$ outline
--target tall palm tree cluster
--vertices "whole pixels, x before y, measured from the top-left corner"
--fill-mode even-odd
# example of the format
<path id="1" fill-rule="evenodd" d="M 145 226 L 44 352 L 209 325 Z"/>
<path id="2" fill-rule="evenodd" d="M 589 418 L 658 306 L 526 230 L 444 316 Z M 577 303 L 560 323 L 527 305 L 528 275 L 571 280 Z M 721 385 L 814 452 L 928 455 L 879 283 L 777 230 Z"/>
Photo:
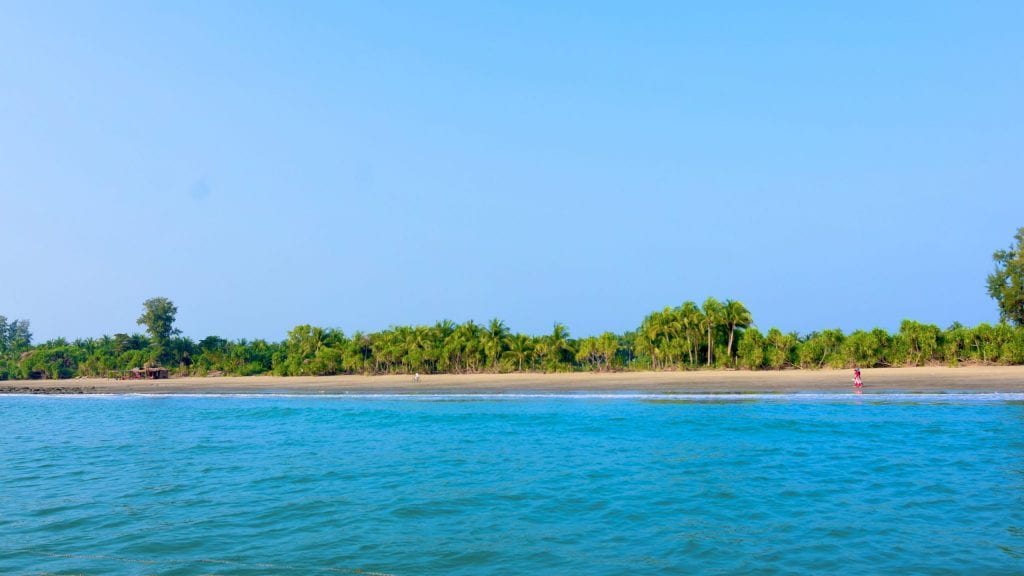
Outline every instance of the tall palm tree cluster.
<path id="1" fill-rule="evenodd" d="M 291 330 L 282 350 L 272 356 L 271 370 L 279 375 L 425 373 L 470 373 L 532 371 L 554 372 L 580 370 L 604 371 L 635 368 L 652 369 L 734 365 L 737 336 L 752 323 L 751 313 L 739 301 L 708 298 L 700 308 L 692 302 L 650 314 L 637 331 L 618 335 L 608 331 L 600 335 L 573 339 L 565 325 L 556 322 L 549 334 L 534 336 L 512 332 L 501 319 L 493 319 L 484 326 L 471 320 L 459 325 L 447 319 L 430 326 L 396 326 L 369 335 L 358 331 L 348 338 L 340 331 L 303 325 Z"/>
<path id="2" fill-rule="evenodd" d="M 699 307 L 690 300 L 675 308 L 667 307 L 661 311 L 654 312 L 646 317 L 636 333 L 634 341 L 635 354 L 650 358 L 650 369 L 705 366 L 726 366 L 731 364 L 735 357 L 736 335 L 753 323 L 751 314 L 741 302 L 727 299 L 724 303 L 710 297 Z"/>
<path id="3" fill-rule="evenodd" d="M 600 338 L 573 340 L 564 324 L 556 323 L 550 334 L 539 336 L 512 333 L 503 320 L 494 319 L 484 326 L 471 321 L 457 324 L 449 320 L 440 321 L 431 326 L 395 326 L 382 331 L 369 334 L 358 332 L 347 338 L 340 330 L 325 329 L 303 325 L 292 330 L 281 351 L 272 356 L 271 370 L 278 375 L 310 375 L 348 373 L 371 374 L 410 373 L 466 373 L 532 371 L 568 371 L 586 366 L 596 369 L 609 369 L 620 346 L 620 338 L 610 333 Z M 602 342 L 604 346 L 596 350 L 592 343 Z M 581 343 L 586 352 L 580 356 Z"/>

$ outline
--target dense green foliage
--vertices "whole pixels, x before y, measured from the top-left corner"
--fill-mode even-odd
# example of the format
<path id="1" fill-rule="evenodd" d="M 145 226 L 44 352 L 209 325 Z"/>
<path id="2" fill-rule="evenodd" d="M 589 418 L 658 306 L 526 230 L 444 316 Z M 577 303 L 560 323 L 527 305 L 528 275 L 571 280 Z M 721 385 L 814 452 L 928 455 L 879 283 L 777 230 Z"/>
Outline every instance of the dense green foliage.
<path id="1" fill-rule="evenodd" d="M 29 330 L 29 322 L 26 320 L 18 320 L 10 321 L 4 316 L 0 315 L 0 354 L 13 353 L 19 352 L 26 348 L 30 345 L 32 336 Z"/>
<path id="2" fill-rule="evenodd" d="M 180 334 L 180 330 L 175 329 L 173 325 L 177 312 L 177 307 L 166 297 L 156 297 L 144 301 L 144 312 L 137 320 L 137 324 L 145 326 L 150 335 L 152 346 L 155 352 L 154 356 L 157 361 L 165 361 L 171 359 L 171 351 L 168 345 L 171 337 Z"/>
<path id="3" fill-rule="evenodd" d="M 1008 249 L 996 251 L 993 255 L 993 259 L 996 265 L 995 271 L 987 277 L 988 292 L 991 297 L 996 300 L 1000 311 L 1000 316 L 1003 321 L 1011 322 L 1018 326 L 1024 326 L 1024 227 L 1018 229 L 1015 235 L 1016 244 Z"/>
<path id="4" fill-rule="evenodd" d="M 121 334 L 71 342 L 59 338 L 32 347 L 28 321 L 0 318 L 0 380 L 86 376 L 115 376 L 134 368 L 161 364 L 178 374 L 274 375 L 291 376 L 349 374 L 473 373 L 539 371 L 543 372 L 722 368 L 759 369 L 871 367 L 978 364 L 1024 364 L 1024 230 L 1017 230 L 1015 247 L 994 252 L 996 271 L 988 277 L 988 293 L 998 302 L 1002 323 L 971 328 L 956 323 L 945 329 L 904 319 L 895 335 L 879 328 L 847 334 L 836 328 L 804 335 L 772 328 L 764 334 L 755 326 L 750 311 L 739 301 L 709 298 L 700 306 L 691 301 L 648 314 L 636 330 L 620 334 L 610 333 L 574 339 L 565 325 L 555 322 L 550 334 L 536 336 L 512 332 L 502 320 L 492 319 L 485 327 L 471 320 L 459 325 L 447 319 L 430 326 L 395 326 L 379 332 L 346 335 L 340 330 L 304 325 L 294 327 L 283 342 L 228 340 L 212 335 L 198 342 L 182 337 L 173 325 L 178 308 L 163 296 L 147 300 L 137 323 L 145 326 L 150 336 Z"/>
<path id="5" fill-rule="evenodd" d="M 182 336 L 172 327 L 176 310 L 169 300 L 147 302 L 140 322 L 150 328 L 150 335 L 124 334 L 70 342 L 57 338 L 32 347 L 28 321 L 0 319 L 0 379 L 67 378 L 78 376 L 111 376 L 123 370 L 161 363 L 177 374 L 291 375 L 542 372 L 634 370 L 683 370 L 708 368 L 773 369 L 985 364 L 1024 364 L 1024 327 L 982 324 L 972 328 L 956 324 L 946 328 L 905 320 L 895 334 L 882 329 L 845 333 L 835 328 L 802 336 L 772 328 L 765 333 L 754 327 L 752 315 L 739 301 L 708 299 L 699 307 L 694 301 L 650 313 L 633 332 L 573 338 L 566 326 L 556 323 L 549 334 L 535 336 L 513 332 L 498 318 L 484 325 L 469 321 L 459 324 L 445 319 L 430 326 L 395 326 L 379 332 L 346 334 L 339 330 L 305 325 L 296 326 L 282 342 L 227 340 L 212 335 L 197 342 Z"/>

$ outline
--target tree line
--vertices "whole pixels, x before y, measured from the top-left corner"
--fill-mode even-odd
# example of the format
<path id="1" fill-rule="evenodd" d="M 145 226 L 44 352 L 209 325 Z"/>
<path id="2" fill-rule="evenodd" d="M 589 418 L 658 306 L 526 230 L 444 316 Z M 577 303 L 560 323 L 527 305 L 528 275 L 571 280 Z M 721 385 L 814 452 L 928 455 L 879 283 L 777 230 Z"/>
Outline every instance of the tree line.
<path id="1" fill-rule="evenodd" d="M 175 334 L 122 334 L 70 341 L 60 338 L 32 346 L 27 321 L 8 322 L 0 317 L 0 379 L 104 377 L 137 367 L 162 365 L 179 375 L 272 375 L 406 374 L 666 370 L 725 368 L 760 370 L 979 364 L 1024 364 L 1024 328 L 1004 323 L 967 327 L 956 323 L 946 328 L 905 320 L 895 334 L 883 329 L 846 333 L 836 328 L 802 335 L 773 328 L 764 333 L 752 324 L 752 316 L 740 302 L 708 299 L 699 307 L 694 301 L 650 313 L 634 331 L 573 338 L 565 325 L 556 322 L 549 334 L 531 335 L 514 332 L 499 318 L 486 323 L 441 321 L 429 326 L 394 326 L 378 332 L 345 334 L 342 330 L 306 325 L 295 326 L 283 341 L 233 340 L 212 336 L 197 341 Z"/>
<path id="2" fill-rule="evenodd" d="M 573 338 L 565 324 L 555 323 L 549 334 L 533 335 L 513 332 L 502 319 L 494 319 L 485 324 L 444 320 L 425 326 L 394 326 L 378 332 L 345 334 L 342 330 L 306 325 L 295 326 L 283 341 L 229 340 L 212 335 L 198 341 L 182 336 L 174 326 L 177 309 L 171 300 L 161 297 L 147 300 L 137 321 L 147 332 L 68 341 L 60 337 L 33 346 L 29 322 L 0 316 L 0 380 L 42 378 L 101 377 L 136 368 L 161 365 L 180 375 L 272 375 L 400 374 L 546 372 L 728 368 L 761 370 L 979 364 L 1024 365 L 1024 231 L 1022 227 L 1015 236 L 1016 244 L 992 255 L 997 268 L 988 278 L 988 293 L 998 303 L 1001 323 L 969 327 L 956 323 L 945 328 L 904 319 L 896 333 L 879 328 L 846 333 L 835 328 L 802 335 L 773 328 L 763 332 L 755 326 L 751 312 L 739 301 L 708 298 L 701 304 L 691 301 L 649 313 L 635 330 Z"/>

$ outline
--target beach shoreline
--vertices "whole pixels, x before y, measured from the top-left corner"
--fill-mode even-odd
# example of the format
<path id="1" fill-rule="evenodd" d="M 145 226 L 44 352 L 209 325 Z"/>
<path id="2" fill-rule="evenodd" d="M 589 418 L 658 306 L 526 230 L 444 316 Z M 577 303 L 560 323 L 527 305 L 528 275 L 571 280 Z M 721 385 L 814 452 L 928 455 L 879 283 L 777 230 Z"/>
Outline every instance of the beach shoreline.
<path id="1" fill-rule="evenodd" d="M 581 393 L 637 392 L 642 393 L 784 393 L 852 390 L 852 370 L 823 369 L 769 371 L 717 370 L 648 372 L 569 373 L 455 374 L 422 375 L 418 384 L 412 375 L 288 377 L 266 376 L 231 377 L 185 377 L 162 380 L 119 380 L 99 378 L 82 378 L 67 380 L 28 380 L 0 382 L 0 394 L 378 394 Z M 920 367 L 863 369 L 865 392 L 1024 392 L 1024 366 L 969 366 L 965 367 Z"/>

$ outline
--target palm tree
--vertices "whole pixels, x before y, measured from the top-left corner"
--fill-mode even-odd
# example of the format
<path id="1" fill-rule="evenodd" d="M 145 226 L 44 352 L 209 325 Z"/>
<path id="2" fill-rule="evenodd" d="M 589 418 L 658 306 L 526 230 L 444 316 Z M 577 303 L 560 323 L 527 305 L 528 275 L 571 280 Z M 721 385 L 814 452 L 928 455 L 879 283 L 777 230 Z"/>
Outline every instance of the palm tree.
<path id="1" fill-rule="evenodd" d="M 402 368 L 405 373 L 414 372 L 426 372 L 430 370 L 430 361 L 433 348 L 428 327 L 422 326 L 411 327 L 406 325 L 395 329 L 401 350 L 400 355 L 402 362 Z"/>
<path id="2" fill-rule="evenodd" d="M 524 363 L 529 356 L 533 349 L 533 341 L 531 337 L 523 334 L 517 334 L 508 339 L 508 351 L 517 362 L 518 367 L 518 371 L 522 372 Z"/>
<path id="3" fill-rule="evenodd" d="M 715 298 L 710 297 L 705 300 L 702 307 L 704 324 L 707 336 L 707 365 L 712 367 L 713 355 L 713 348 L 714 346 L 712 336 L 714 331 L 722 320 L 723 316 L 723 307 Z"/>
<path id="4" fill-rule="evenodd" d="M 669 307 L 665 307 L 659 315 L 659 328 L 660 338 L 658 339 L 659 349 L 665 365 L 670 367 L 674 367 L 674 360 L 673 351 L 681 329 L 681 324 L 676 311 Z"/>
<path id="5" fill-rule="evenodd" d="M 792 365 L 795 351 L 799 343 L 799 336 L 794 332 L 783 334 L 778 328 L 771 328 L 766 335 L 767 346 L 766 352 L 768 367 L 775 369 L 780 369 L 784 367 Z"/>
<path id="6" fill-rule="evenodd" d="M 451 320 L 445 319 L 435 323 L 433 329 L 437 336 L 439 336 L 442 341 L 452 334 L 458 326 Z"/>
<path id="7" fill-rule="evenodd" d="M 510 332 L 504 322 L 494 317 L 490 322 L 483 337 L 484 341 L 484 349 L 492 369 L 497 370 L 499 361 L 502 353 L 507 346 Z"/>
<path id="8" fill-rule="evenodd" d="M 649 353 L 651 357 L 651 370 L 658 370 L 658 339 L 661 332 L 661 316 L 659 312 L 653 312 L 646 317 L 637 332 L 637 351 L 641 353 Z"/>
<path id="9" fill-rule="evenodd" d="M 749 311 L 740 301 L 726 299 L 723 312 L 723 318 L 725 322 L 729 327 L 729 335 L 727 349 L 727 354 L 732 358 L 735 331 L 737 327 L 742 328 L 748 328 L 752 323 L 752 316 Z"/>
<path id="10" fill-rule="evenodd" d="M 394 329 L 389 329 L 371 335 L 372 347 L 372 353 L 374 360 L 375 368 L 375 372 L 390 373 L 397 362 L 399 351 L 396 340 Z"/>
<path id="11" fill-rule="evenodd" d="M 551 355 L 551 347 L 547 336 L 542 336 L 534 339 L 534 354 L 542 371 L 547 371 L 548 360 Z"/>
<path id="12" fill-rule="evenodd" d="M 556 322 L 553 327 L 552 333 L 545 337 L 546 344 L 551 364 L 557 369 L 560 365 L 564 363 L 564 357 L 566 353 L 573 354 L 573 349 L 571 344 L 569 331 L 564 324 Z"/>
<path id="13" fill-rule="evenodd" d="M 424 326 L 417 326 L 414 330 L 414 337 L 417 345 L 421 351 L 423 359 L 424 371 L 430 373 L 437 372 L 437 364 L 441 351 L 441 347 L 434 327 Z"/>
<path id="14" fill-rule="evenodd" d="M 460 327 L 465 335 L 464 344 L 464 357 L 467 371 L 479 372 L 485 362 L 483 344 L 481 336 L 483 331 L 481 327 L 471 320 L 465 323 Z"/>
<path id="15" fill-rule="evenodd" d="M 696 304 L 692 301 L 685 301 L 679 309 L 679 315 L 681 324 L 683 328 L 683 333 L 687 343 L 690 365 L 697 365 L 698 343 L 703 335 L 703 330 L 704 314 Z"/>
<path id="16" fill-rule="evenodd" d="M 600 368 L 601 362 L 601 358 L 597 343 L 597 337 L 591 336 L 577 340 L 577 351 L 575 357 L 576 361 L 581 364 L 586 364 L 590 366 L 591 370 L 596 370 Z"/>
<path id="17" fill-rule="evenodd" d="M 619 349 L 620 345 L 619 337 L 611 332 L 605 332 L 597 339 L 597 345 L 600 355 L 604 361 L 606 371 L 610 369 L 613 361 Z"/>
<path id="18" fill-rule="evenodd" d="M 478 371 L 482 360 L 483 351 L 480 336 L 481 328 L 471 320 L 457 326 L 452 333 L 445 341 L 444 355 L 456 372 Z"/>
<path id="19" fill-rule="evenodd" d="M 360 331 L 358 331 L 353 334 L 352 338 L 349 342 L 348 349 L 345 359 L 345 366 L 354 367 L 358 366 L 360 373 L 367 373 L 369 366 L 369 361 L 372 356 L 372 342 L 370 336 Z"/>

